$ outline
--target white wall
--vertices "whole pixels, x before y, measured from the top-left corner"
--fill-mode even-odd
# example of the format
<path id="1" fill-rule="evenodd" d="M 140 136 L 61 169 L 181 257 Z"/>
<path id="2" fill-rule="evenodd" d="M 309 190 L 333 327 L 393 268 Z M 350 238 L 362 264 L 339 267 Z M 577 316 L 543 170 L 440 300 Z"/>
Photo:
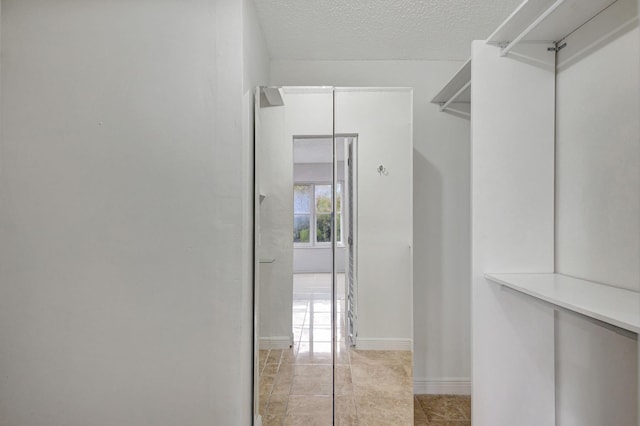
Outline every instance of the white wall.
<path id="1" fill-rule="evenodd" d="M 267 85 L 270 69 L 270 58 L 269 54 L 255 6 L 254 0 L 243 0 L 243 51 L 244 91 L 245 95 L 250 93 L 250 111 L 253 116 L 254 102 L 253 91 L 257 85 Z M 253 138 L 253 121 L 247 129 Z M 251 183 L 251 189 L 253 192 L 253 183 Z"/>
<path id="2" fill-rule="evenodd" d="M 413 239 L 412 218 L 413 179 L 412 162 L 412 90 L 407 88 L 383 88 L 377 89 L 335 88 L 335 130 L 337 134 L 357 134 L 357 230 L 355 234 L 357 257 L 356 267 L 357 275 L 357 331 L 356 348 L 368 350 L 412 350 L 413 331 L 412 304 L 413 289 L 412 276 Z M 381 164 L 387 170 L 384 174 L 377 171 Z"/>
<path id="3" fill-rule="evenodd" d="M 556 268 L 558 272 L 640 292 L 640 157 L 640 98 L 639 76 L 640 47 L 636 0 L 620 0 L 602 14 L 571 35 L 558 57 L 557 106 Z M 558 317 L 557 360 L 558 426 L 578 425 L 585 426 L 606 424 L 637 425 L 637 342 L 628 336 L 620 335 L 579 318 L 565 314 Z"/>
<path id="4" fill-rule="evenodd" d="M 259 304 L 258 324 L 261 349 L 289 347 L 292 339 L 292 322 L 293 262 L 292 253 L 293 249 L 292 234 L 293 227 L 292 164 L 292 145 L 286 141 L 285 106 L 270 106 L 258 109 L 258 120 L 256 124 L 256 188 L 264 197 L 258 205 L 259 225 L 257 236 L 257 257 L 263 260 L 258 265 L 259 271 L 256 284 Z"/>
<path id="5" fill-rule="evenodd" d="M 294 164 L 294 182 L 324 182 L 329 183 L 332 181 L 333 169 L 332 163 L 301 163 L 297 164 Z M 338 162 L 337 169 L 338 174 L 337 179 L 340 180 L 344 180 L 344 162 Z"/>
<path id="6" fill-rule="evenodd" d="M 302 248 L 296 247 L 293 251 L 293 273 L 332 273 L 332 251 L 331 247 L 324 247 Z M 337 273 L 345 273 L 345 263 L 346 250 L 344 246 L 338 246 L 336 249 L 336 263 L 335 267 Z"/>
<path id="7" fill-rule="evenodd" d="M 469 392 L 470 360 L 469 270 L 470 260 L 469 202 L 470 198 L 469 145 L 469 121 L 438 112 L 438 107 L 428 102 L 460 66 L 461 62 L 441 61 L 271 61 L 271 85 L 393 86 L 414 87 L 414 150 L 413 154 L 414 186 L 414 372 L 417 393 L 432 392 L 436 393 Z"/>
<path id="8" fill-rule="evenodd" d="M 639 56 L 637 5 L 634 0 L 621 0 L 611 8 L 567 39 L 568 46 L 559 53 L 557 124 L 557 211 L 557 267 L 559 272 L 634 290 L 640 291 L 640 188 L 640 103 L 637 95 L 640 90 L 638 82 Z M 608 39 L 582 53 L 581 49 L 585 43 L 614 30 L 619 31 Z"/>
<path id="9" fill-rule="evenodd" d="M 0 423 L 4 425 L 88 425 L 251 424 L 250 275 L 237 273 L 249 264 L 246 221 L 248 171 L 245 156 L 250 150 L 243 135 L 243 54 L 251 58 L 260 48 L 243 47 L 243 4 L 228 0 L 141 2 L 6 0 L 2 2 L 2 132 L 0 166 L 0 343 Z M 263 56 L 245 84 L 251 85 L 267 79 Z"/>

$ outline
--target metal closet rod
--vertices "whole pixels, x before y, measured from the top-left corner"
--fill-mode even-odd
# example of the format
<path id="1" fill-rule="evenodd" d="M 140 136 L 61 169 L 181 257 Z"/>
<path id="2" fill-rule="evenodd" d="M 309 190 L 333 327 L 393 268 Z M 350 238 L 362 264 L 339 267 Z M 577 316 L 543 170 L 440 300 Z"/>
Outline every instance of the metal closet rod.
<path id="1" fill-rule="evenodd" d="M 459 114 L 466 117 L 471 117 L 471 114 L 468 112 L 452 108 L 448 108 L 444 111 L 454 112 L 453 113 Z"/>
<path id="2" fill-rule="evenodd" d="M 441 104 L 440 108 L 440 112 L 441 112 L 448 108 L 449 105 L 465 90 L 470 87 L 471 83 L 471 81 L 469 81 L 461 88 L 451 97 L 445 103 Z"/>

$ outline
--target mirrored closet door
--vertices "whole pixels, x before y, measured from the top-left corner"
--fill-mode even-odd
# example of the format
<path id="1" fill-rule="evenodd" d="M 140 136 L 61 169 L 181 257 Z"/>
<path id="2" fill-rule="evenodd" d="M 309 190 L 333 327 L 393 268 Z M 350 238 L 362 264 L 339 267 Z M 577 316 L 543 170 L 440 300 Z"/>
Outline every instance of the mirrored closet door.
<path id="1" fill-rule="evenodd" d="M 413 424 L 412 347 L 412 99 L 411 89 L 303 87 L 262 88 L 256 89 L 255 122 L 255 304 L 254 419 L 262 425 L 320 424 L 324 425 Z"/>

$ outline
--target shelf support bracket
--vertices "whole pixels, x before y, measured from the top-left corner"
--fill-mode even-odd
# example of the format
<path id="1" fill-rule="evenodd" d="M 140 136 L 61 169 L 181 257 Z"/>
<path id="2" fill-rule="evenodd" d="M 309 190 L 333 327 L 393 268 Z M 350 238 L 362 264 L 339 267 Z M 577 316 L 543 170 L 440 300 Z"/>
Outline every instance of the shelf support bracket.
<path id="1" fill-rule="evenodd" d="M 547 48 L 547 51 L 559 52 L 561 50 L 568 45 L 567 44 L 565 41 L 563 44 L 556 43 L 555 42 L 554 47 L 551 47 Z"/>

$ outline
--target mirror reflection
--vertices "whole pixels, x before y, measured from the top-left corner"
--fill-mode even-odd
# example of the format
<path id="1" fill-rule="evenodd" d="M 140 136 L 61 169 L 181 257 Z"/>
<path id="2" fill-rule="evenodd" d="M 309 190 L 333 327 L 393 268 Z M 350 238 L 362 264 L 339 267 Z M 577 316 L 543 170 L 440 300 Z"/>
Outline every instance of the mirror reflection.
<path id="1" fill-rule="evenodd" d="M 413 421 L 412 355 L 411 210 L 411 92 L 407 89 L 286 88 L 259 88 L 256 98 L 256 320 L 255 409 L 263 424 L 373 425 L 378 424 L 411 425 Z M 385 175 L 377 170 L 384 162 Z"/>

